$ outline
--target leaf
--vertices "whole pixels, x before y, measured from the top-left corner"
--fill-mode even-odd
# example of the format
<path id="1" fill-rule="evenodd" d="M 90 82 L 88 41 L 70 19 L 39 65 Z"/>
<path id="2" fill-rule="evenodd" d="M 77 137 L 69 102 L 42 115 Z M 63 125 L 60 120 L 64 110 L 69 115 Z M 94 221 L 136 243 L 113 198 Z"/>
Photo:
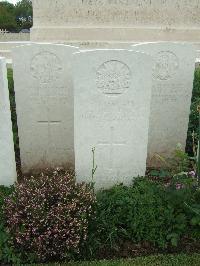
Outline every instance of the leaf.
<path id="1" fill-rule="evenodd" d="M 178 239 L 176 238 L 172 238 L 171 241 L 172 246 L 177 247 L 178 243 Z"/>

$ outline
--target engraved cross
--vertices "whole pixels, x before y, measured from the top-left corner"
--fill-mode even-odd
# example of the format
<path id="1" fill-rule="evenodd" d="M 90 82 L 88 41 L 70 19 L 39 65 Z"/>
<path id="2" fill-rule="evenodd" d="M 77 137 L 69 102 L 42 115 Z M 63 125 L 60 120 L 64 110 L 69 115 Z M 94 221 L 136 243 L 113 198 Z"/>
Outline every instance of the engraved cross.
<path id="1" fill-rule="evenodd" d="M 99 141 L 98 146 L 104 146 L 108 147 L 110 151 L 109 152 L 109 166 L 110 170 L 112 170 L 114 165 L 114 162 L 113 162 L 115 151 L 114 151 L 116 147 L 120 147 L 121 145 L 121 147 L 126 145 L 126 141 L 119 141 L 119 142 L 114 140 L 114 127 L 111 127 L 110 130 L 110 140 L 105 142 L 100 142 Z"/>
<path id="2" fill-rule="evenodd" d="M 56 150 L 57 154 L 59 149 L 55 143 L 55 140 L 51 133 L 52 127 L 57 126 L 62 122 L 58 120 L 54 120 L 48 119 L 46 120 L 39 120 L 38 123 L 39 124 L 47 126 L 47 147 L 46 145 L 42 148 L 45 148 L 46 157 L 47 161 L 50 155 L 51 157 L 51 151 L 52 153 L 51 149 Z M 60 149 L 63 151 L 64 148 Z"/>
<path id="3" fill-rule="evenodd" d="M 49 118 L 48 120 L 38 121 L 39 124 L 46 124 L 48 129 L 48 138 L 50 138 L 50 131 L 52 126 L 58 125 L 62 122 L 60 121 L 53 121 L 52 119 L 52 122 Z"/>

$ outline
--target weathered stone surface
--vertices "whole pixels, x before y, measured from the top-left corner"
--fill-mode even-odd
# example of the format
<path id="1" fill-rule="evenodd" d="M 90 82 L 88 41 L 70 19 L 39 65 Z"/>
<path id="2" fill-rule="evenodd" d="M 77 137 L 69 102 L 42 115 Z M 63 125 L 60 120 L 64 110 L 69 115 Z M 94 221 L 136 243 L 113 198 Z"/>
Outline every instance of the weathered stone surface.
<path id="1" fill-rule="evenodd" d="M 97 168 L 94 179 L 96 188 L 107 188 L 115 184 L 122 182 L 127 185 L 131 183 L 134 177 L 145 174 L 146 164 L 149 120 L 151 92 L 152 61 L 150 57 L 142 53 L 138 53 L 122 50 L 95 50 L 75 54 L 74 63 L 75 127 L 75 165 L 78 181 L 91 181 L 93 162 L 92 149 L 95 148 L 95 164 Z"/>
<path id="2" fill-rule="evenodd" d="M 162 41 L 162 40 L 200 42 L 200 2 L 197 0 L 192 0 L 188 1 L 184 0 L 72 0 L 61 0 L 57 1 L 53 0 L 33 0 L 34 25 L 31 31 L 31 40 L 34 41 L 108 41 Z"/>
<path id="3" fill-rule="evenodd" d="M 149 43 L 133 46 L 132 49 L 150 54 L 154 59 L 153 82 L 151 107 L 150 126 L 148 151 L 150 163 L 153 167 L 157 163 L 154 159 L 154 155 L 157 153 L 165 157 L 171 156 L 178 143 L 182 144 L 183 149 L 185 147 L 187 134 L 190 109 L 194 75 L 196 52 L 191 44 L 177 43 L 162 42 L 160 43 Z"/>
<path id="4" fill-rule="evenodd" d="M 16 98 L 18 122 L 22 168 L 23 172 L 28 172 L 32 170 L 36 170 L 61 166 L 66 166 L 74 163 L 73 138 L 73 88 L 71 72 L 72 53 L 78 51 L 78 48 L 63 45 L 43 44 L 34 44 L 30 45 L 17 47 L 13 51 L 13 63 Z"/>
<path id="5" fill-rule="evenodd" d="M 16 169 L 15 157 L 14 148 L 12 128 L 11 117 L 9 97 L 8 87 L 7 76 L 6 62 L 4 58 L 0 58 L 0 185 L 3 185 L 8 186 L 13 185 L 17 178 Z"/>

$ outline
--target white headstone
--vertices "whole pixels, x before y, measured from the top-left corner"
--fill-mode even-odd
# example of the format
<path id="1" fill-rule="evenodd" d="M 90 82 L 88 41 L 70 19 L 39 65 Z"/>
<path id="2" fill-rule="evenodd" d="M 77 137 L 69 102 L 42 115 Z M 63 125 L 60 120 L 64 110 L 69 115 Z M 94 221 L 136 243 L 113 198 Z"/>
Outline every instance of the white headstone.
<path id="1" fill-rule="evenodd" d="M 94 156 L 95 158 L 94 166 L 98 165 L 94 178 L 96 189 L 107 188 L 118 183 L 131 184 L 134 177 L 145 175 L 146 165 L 149 119 L 151 92 L 152 61 L 150 57 L 142 53 L 138 53 L 122 50 L 95 50 L 75 54 L 74 59 L 74 68 L 75 124 L 75 166 L 78 181 L 92 181 L 93 156 L 92 149 L 95 148 Z"/>
<path id="2" fill-rule="evenodd" d="M 10 107 L 9 96 L 7 77 L 7 75 L 6 62 L 4 58 L 0 58 L 0 185 L 8 186 L 13 185 L 17 178 L 16 169 L 15 156 L 13 138 L 12 127 Z"/>
<path id="3" fill-rule="evenodd" d="M 74 163 L 73 120 L 73 88 L 71 72 L 72 54 L 78 51 L 78 48 L 63 45 L 43 44 L 31 44 L 33 45 L 21 46 L 13 49 L 13 62 L 16 100 L 21 158 L 23 172 L 35 171 L 47 168 L 52 168 L 61 166 L 66 167 Z"/>
<path id="4" fill-rule="evenodd" d="M 154 60 L 152 99 L 151 108 L 150 125 L 148 150 L 149 158 L 149 164 L 152 166 L 156 166 L 158 162 L 155 159 L 155 153 L 165 157 L 170 157 L 179 142 L 184 149 L 186 142 L 189 118 L 192 92 L 195 66 L 196 53 L 193 46 L 189 44 L 179 43 L 161 42 L 159 43 L 149 43 L 133 46 L 132 49 L 150 54 Z"/>

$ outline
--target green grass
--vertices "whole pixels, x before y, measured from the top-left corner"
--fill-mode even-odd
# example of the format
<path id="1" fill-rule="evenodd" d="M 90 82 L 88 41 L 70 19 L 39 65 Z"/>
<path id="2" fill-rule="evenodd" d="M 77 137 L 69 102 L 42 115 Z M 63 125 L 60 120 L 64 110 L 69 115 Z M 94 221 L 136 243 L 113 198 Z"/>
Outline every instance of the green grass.
<path id="1" fill-rule="evenodd" d="M 138 258 L 131 260 L 111 261 L 106 261 L 86 263 L 75 264 L 73 263 L 70 265 L 85 266 L 89 265 L 102 266 L 113 266 L 122 265 L 126 266 L 131 265 L 135 266 L 150 265 L 166 265 L 164 266 L 181 265 L 189 266 L 193 265 L 195 266 L 200 265 L 200 255 L 196 255 L 188 256 L 184 255 L 172 256 L 167 255 L 169 256 L 160 256 L 144 257 Z"/>
<path id="2" fill-rule="evenodd" d="M 75 262 L 59 264 L 60 263 L 51 264 L 47 264 L 45 265 L 51 266 L 55 265 L 80 266 L 119 266 L 117 265 L 127 266 L 131 265 L 136 266 L 147 266 L 145 265 L 152 266 L 200 266 L 200 254 L 196 254 L 190 255 L 180 254 L 182 255 L 163 255 L 144 257 L 139 257 L 134 259 L 126 260 L 107 261 L 85 262 Z"/>

